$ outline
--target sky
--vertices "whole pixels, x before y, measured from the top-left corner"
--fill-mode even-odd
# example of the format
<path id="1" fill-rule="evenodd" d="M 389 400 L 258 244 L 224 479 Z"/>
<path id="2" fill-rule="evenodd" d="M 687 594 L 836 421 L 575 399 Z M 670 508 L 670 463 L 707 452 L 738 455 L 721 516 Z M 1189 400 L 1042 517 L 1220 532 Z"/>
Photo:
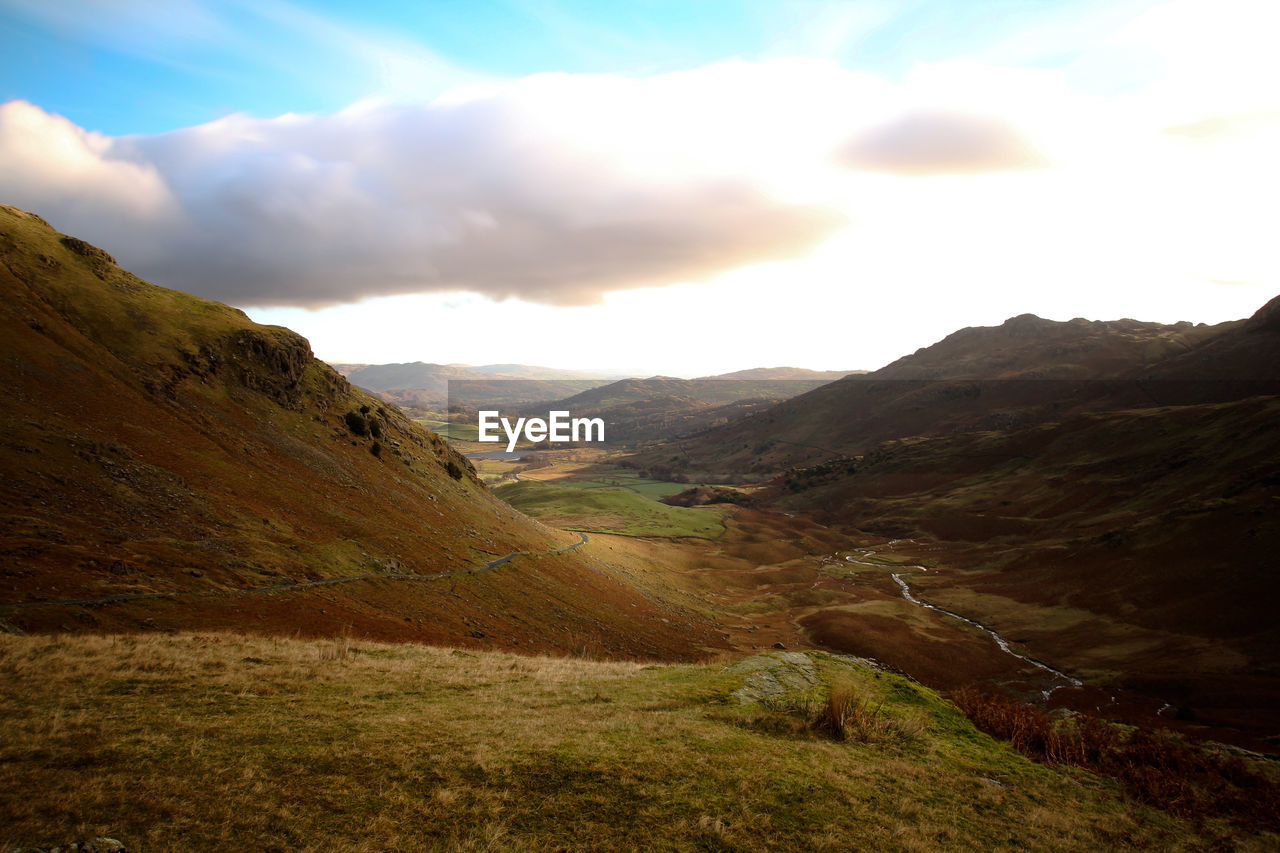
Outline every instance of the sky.
<path id="1" fill-rule="evenodd" d="M 242 307 L 254 320 L 293 327 L 329 362 L 517 363 L 691 377 L 761 366 L 872 370 L 967 325 L 995 325 L 1014 315 L 1218 323 L 1247 316 L 1279 292 L 1280 92 L 1272 0 L 858 0 L 681 0 L 490 0 L 401 3 L 263 0 L 0 0 L 0 198 L 110 251 L 124 267 L 153 282 Z"/>

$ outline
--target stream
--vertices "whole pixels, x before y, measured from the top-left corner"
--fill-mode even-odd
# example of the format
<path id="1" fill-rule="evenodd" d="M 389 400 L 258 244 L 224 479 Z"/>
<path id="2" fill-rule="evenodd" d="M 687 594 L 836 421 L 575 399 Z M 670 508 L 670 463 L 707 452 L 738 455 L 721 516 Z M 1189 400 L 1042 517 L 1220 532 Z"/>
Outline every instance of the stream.
<path id="1" fill-rule="evenodd" d="M 904 571 L 891 572 L 891 577 L 900 588 L 904 599 L 915 605 L 932 610 L 963 622 L 980 630 L 989 635 L 1003 652 L 1021 660 L 1051 675 L 1062 682 L 1041 692 L 1042 699 L 1048 700 L 1055 691 L 1067 686 L 1081 687 L 1083 682 L 1041 661 L 1013 650 L 1007 640 L 994 630 L 977 621 L 917 598 L 912 592 L 903 575 L 929 571 L 926 567 L 919 565 L 910 565 L 901 567 Z M 882 564 L 872 563 L 846 555 L 845 560 L 850 563 L 881 568 L 891 568 Z M 863 550 L 862 558 L 873 556 L 875 551 Z M 896 540 L 889 545 L 896 544 Z"/>

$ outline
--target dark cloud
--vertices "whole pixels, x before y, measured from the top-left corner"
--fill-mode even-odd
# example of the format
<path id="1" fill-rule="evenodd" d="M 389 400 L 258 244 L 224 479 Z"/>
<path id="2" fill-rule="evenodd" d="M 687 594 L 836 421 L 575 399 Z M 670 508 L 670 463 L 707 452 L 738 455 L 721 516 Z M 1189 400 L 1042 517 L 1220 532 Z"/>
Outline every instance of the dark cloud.
<path id="1" fill-rule="evenodd" d="M 7 202 L 34 209 L 61 229 L 102 244 L 132 270 L 151 280 L 235 304 L 317 306 L 397 293 L 458 290 L 558 304 L 591 304 L 607 291 L 698 279 L 749 263 L 800 254 L 841 224 L 843 219 L 822 206 L 781 203 L 757 186 L 753 175 L 684 168 L 658 177 L 634 168 L 625 151 L 579 143 L 572 128 L 563 128 L 515 95 L 502 92 L 460 103 L 412 107 L 370 106 L 327 116 L 288 116 L 266 120 L 238 116 L 153 137 L 99 137 L 21 101 L 0 106 L 0 191 Z"/>
<path id="2" fill-rule="evenodd" d="M 844 164 L 859 170 L 905 175 L 971 174 L 1025 169 L 1043 166 L 1046 162 L 1036 149 L 1016 128 L 997 118 L 976 114 L 939 110 L 909 113 L 860 133 L 844 147 L 841 153 Z"/>

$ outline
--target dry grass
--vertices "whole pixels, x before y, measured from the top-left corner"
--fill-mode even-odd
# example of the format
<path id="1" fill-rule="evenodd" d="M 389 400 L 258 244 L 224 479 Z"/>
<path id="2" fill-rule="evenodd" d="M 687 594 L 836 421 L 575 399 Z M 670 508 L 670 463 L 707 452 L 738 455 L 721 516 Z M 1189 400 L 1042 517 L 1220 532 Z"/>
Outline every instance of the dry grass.
<path id="1" fill-rule="evenodd" d="M 905 741 L 920 736 L 926 729 L 926 718 L 921 712 L 913 712 L 900 716 L 886 713 L 884 700 L 875 701 L 860 694 L 855 686 L 847 682 L 837 682 L 831 686 L 825 701 L 820 704 L 811 719 L 811 727 L 826 734 L 839 741 L 852 740 L 864 743 L 885 743 Z"/>
<path id="2" fill-rule="evenodd" d="M 1038 766 L 979 734 L 954 709 L 918 687 L 888 674 L 852 673 L 850 688 L 884 703 L 883 711 L 896 719 L 916 710 L 928 726 L 909 739 L 783 737 L 734 722 L 750 713 L 727 701 L 742 679 L 716 666 L 581 661 L 344 640 L 308 641 L 225 634 L 0 638 L 0 847 L 55 844 L 102 834 L 122 839 L 132 852 L 225 849 L 308 851 L 762 850 L 1110 848 L 1131 840 L 1166 849 L 1201 846 L 1212 836 L 1154 810 L 1117 801 L 1101 783 Z M 1050 804 L 1056 823 L 1051 828 L 1026 821 L 1026 815 Z"/>
<path id="3" fill-rule="evenodd" d="M 1248 766 L 1239 756 L 1223 754 L 1189 742 L 1166 730 L 1135 729 L 1123 730 L 1094 717 L 1079 716 L 1067 721 L 1056 721 L 1043 711 L 999 695 L 969 689 L 956 692 L 955 701 L 980 729 L 1009 742 L 1019 752 L 1037 761 L 1081 767 L 1117 779 L 1134 799 L 1200 822 L 1214 818 L 1226 818 L 1250 831 L 1280 831 L 1280 781 Z"/>

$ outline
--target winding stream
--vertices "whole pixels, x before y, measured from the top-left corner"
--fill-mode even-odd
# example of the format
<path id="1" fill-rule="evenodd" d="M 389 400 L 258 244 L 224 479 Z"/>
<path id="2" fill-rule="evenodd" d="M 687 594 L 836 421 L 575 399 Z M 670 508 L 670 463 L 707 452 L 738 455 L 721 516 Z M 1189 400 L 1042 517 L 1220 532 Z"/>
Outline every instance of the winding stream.
<path id="1" fill-rule="evenodd" d="M 891 577 L 900 588 L 904 599 L 915 605 L 932 610 L 963 622 L 988 634 L 1003 652 L 1021 660 L 1051 675 L 1063 683 L 1041 691 L 1043 699 L 1048 700 L 1053 692 L 1066 686 L 1081 687 L 1083 682 L 1041 661 L 1013 650 L 1007 640 L 994 630 L 975 620 L 917 598 L 912 592 L 903 575 L 929 571 L 926 567 L 919 565 L 902 566 L 903 571 L 891 572 Z M 890 568 L 882 564 L 866 562 L 865 559 L 855 559 L 846 555 L 845 560 L 850 563 L 881 568 Z M 865 558 L 874 555 L 876 551 L 864 550 L 861 556 Z M 888 544 L 893 545 L 898 539 Z"/>

